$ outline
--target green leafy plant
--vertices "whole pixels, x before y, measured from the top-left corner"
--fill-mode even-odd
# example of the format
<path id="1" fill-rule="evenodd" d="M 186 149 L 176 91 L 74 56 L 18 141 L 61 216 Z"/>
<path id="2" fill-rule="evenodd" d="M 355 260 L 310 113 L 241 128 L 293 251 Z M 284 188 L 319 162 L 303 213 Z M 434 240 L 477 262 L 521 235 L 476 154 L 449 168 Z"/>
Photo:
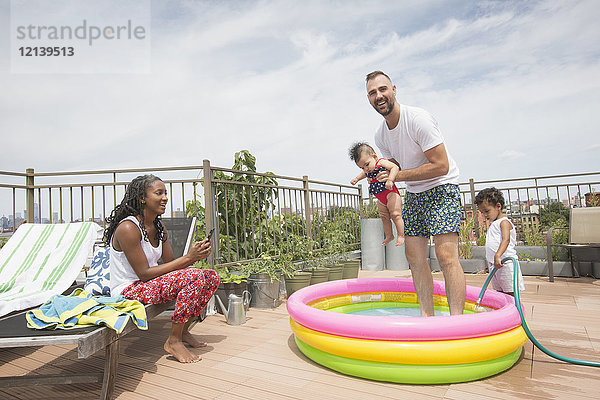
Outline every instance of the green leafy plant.
<path id="1" fill-rule="evenodd" d="M 248 262 L 240 264 L 240 269 L 249 275 L 262 273 L 270 277 L 271 282 L 276 281 L 280 279 L 280 274 L 282 273 L 286 276 L 292 276 L 294 271 L 297 269 L 294 265 L 289 257 L 283 256 L 273 256 L 266 254 L 261 254 L 260 258 L 252 260 Z"/>
<path id="2" fill-rule="evenodd" d="M 322 254 L 326 264 L 333 264 L 348 260 L 348 253 L 351 249 L 349 244 L 354 240 L 354 236 L 349 232 L 341 230 L 336 230 L 327 233 L 324 240 L 323 252 Z"/>
<path id="3" fill-rule="evenodd" d="M 586 207 L 600 207 L 600 193 L 592 189 L 590 193 L 585 194 L 585 197 Z"/>
<path id="4" fill-rule="evenodd" d="M 0 238 L 0 248 L 2 248 L 8 240 L 7 238 Z"/>
<path id="5" fill-rule="evenodd" d="M 486 235 L 487 234 L 483 233 L 477 238 L 476 243 L 476 245 L 479 246 L 485 246 L 486 242 Z"/>
<path id="6" fill-rule="evenodd" d="M 246 150 L 235 153 L 232 170 L 222 171 L 214 170 L 213 177 L 216 182 L 214 187 L 219 225 L 219 258 L 217 262 L 223 264 L 258 258 L 264 255 L 281 258 L 281 263 L 287 257 L 295 261 L 305 261 L 317 259 L 322 255 L 318 251 L 324 247 L 327 233 L 333 229 L 347 232 L 351 236 L 358 230 L 360 214 L 356 208 L 336 205 L 327 208 L 327 212 L 315 212 L 311 217 L 312 240 L 307 239 L 307 222 L 304 215 L 289 209 L 284 212 L 280 207 L 278 184 L 273 174 L 269 172 L 259 175 L 252 175 L 256 170 L 256 158 Z M 196 192 L 196 199 L 186 202 L 186 216 L 197 216 L 198 222 L 197 240 L 205 237 L 205 211 L 203 203 L 203 196 Z M 378 214 L 375 203 L 374 210 Z M 201 263 L 197 266 L 205 266 Z"/>
<path id="7" fill-rule="evenodd" d="M 472 240 L 474 223 L 474 219 L 469 219 L 461 223 L 459 233 L 459 257 L 463 259 L 468 259 L 472 258 Z"/>
<path id="8" fill-rule="evenodd" d="M 542 246 L 546 245 L 544 235 L 538 230 L 533 230 L 535 229 L 531 228 L 524 231 L 525 241 L 528 245 L 533 246 Z"/>
<path id="9" fill-rule="evenodd" d="M 519 254 L 519 260 L 526 261 L 547 261 L 546 259 L 538 258 L 534 257 L 531 255 L 527 253 L 521 253 L 523 254 Z"/>
<path id="10" fill-rule="evenodd" d="M 371 201 L 368 203 L 364 204 L 361 208 L 361 212 L 360 214 L 361 218 L 380 218 L 380 216 L 376 202 Z"/>
<path id="11" fill-rule="evenodd" d="M 234 154 L 233 172 L 214 171 L 213 179 L 219 181 L 215 186 L 215 192 L 219 224 L 221 259 L 223 263 L 235 261 L 240 257 L 251 258 L 257 253 L 257 243 L 268 240 L 268 236 L 274 236 L 277 232 L 272 228 L 272 220 L 268 216 L 268 212 L 274 208 L 274 201 L 277 197 L 277 189 L 268 186 L 278 186 L 275 178 L 269 177 L 274 174 L 266 171 L 265 175 L 252 175 L 256 170 L 256 158 L 247 150 L 242 150 Z M 198 227 L 198 237 L 203 238 L 205 215 L 205 210 L 200 200 L 200 194 L 196 194 L 197 198 L 186 203 L 186 216 L 196 216 L 199 222 Z"/>
<path id="12" fill-rule="evenodd" d="M 234 273 L 231 272 L 229 267 L 221 267 L 216 269 L 217 273 L 219 274 L 221 283 L 234 283 L 239 284 L 243 282 L 247 282 L 248 275 L 244 272 L 240 272 L 239 269 L 234 269 Z"/>

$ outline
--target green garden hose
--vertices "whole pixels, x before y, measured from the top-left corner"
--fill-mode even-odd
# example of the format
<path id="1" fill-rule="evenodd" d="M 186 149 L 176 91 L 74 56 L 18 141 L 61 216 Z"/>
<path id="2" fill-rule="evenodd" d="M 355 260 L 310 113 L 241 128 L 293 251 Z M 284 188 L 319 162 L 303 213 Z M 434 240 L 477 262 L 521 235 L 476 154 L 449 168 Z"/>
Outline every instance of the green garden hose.
<path id="1" fill-rule="evenodd" d="M 554 353 L 548 350 L 537 341 L 529 329 L 524 317 L 524 316 L 521 306 L 518 281 L 519 274 L 518 273 L 518 261 L 513 257 L 507 257 L 501 260 L 503 264 L 507 261 L 512 260 L 514 268 L 514 277 L 513 281 L 515 304 L 519 313 L 523 329 L 528 337 L 536 347 L 549 356 L 559 360 L 574 364 L 595 367 L 600 367 L 600 362 L 596 362 L 569 358 Z M 496 271 L 493 267 L 481 290 L 477 303 L 478 306 L 490 281 Z"/>

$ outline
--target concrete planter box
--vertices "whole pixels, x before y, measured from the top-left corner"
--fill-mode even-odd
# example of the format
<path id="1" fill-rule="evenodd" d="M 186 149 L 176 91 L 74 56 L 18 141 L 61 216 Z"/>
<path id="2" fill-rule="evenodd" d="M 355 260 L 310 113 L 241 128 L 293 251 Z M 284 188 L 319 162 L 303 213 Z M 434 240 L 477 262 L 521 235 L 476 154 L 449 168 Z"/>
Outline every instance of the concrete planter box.
<path id="1" fill-rule="evenodd" d="M 393 270 L 409 270 L 409 265 L 405 253 L 405 246 L 395 246 L 395 240 L 385 245 L 385 263 L 386 269 Z M 394 235 L 398 235 L 397 234 L 395 226 L 393 226 Z"/>
<path id="2" fill-rule="evenodd" d="M 546 261 L 535 261 L 519 260 L 519 264 L 521 268 L 522 274 L 528 276 L 548 276 L 548 266 Z M 553 266 L 554 276 L 567 277 L 573 277 L 570 262 L 562 261 L 554 261 Z"/>
<path id="3" fill-rule="evenodd" d="M 547 255 L 547 251 L 545 246 L 516 246 L 517 254 L 519 258 L 519 263 L 523 275 L 534 276 L 548 276 L 548 268 L 546 259 Z M 472 259 L 459 259 L 465 273 L 482 273 L 485 269 L 487 261 L 485 259 L 485 246 L 473 246 L 471 249 Z M 585 262 L 579 261 L 576 266 L 582 276 L 592 275 L 600 280 L 600 262 Z M 554 260 L 553 265 L 554 275 L 562 277 L 573 277 L 571 266 L 569 261 L 560 261 Z M 435 255 L 435 250 L 433 245 L 429 245 L 429 263 L 432 271 L 440 271 L 441 269 Z M 544 260 L 542 261 L 528 261 L 524 258 L 536 258 Z"/>
<path id="4" fill-rule="evenodd" d="M 459 261 L 461 265 L 464 272 L 467 273 L 484 273 L 486 265 L 486 260 L 478 258 L 473 258 L 471 259 L 460 259 Z"/>
<path id="5" fill-rule="evenodd" d="M 465 273 L 483 273 L 485 270 L 486 262 L 482 259 L 459 259 L 462 268 Z M 441 268 L 437 259 L 430 259 L 429 261 L 430 267 L 433 272 L 441 271 Z"/>
<path id="6" fill-rule="evenodd" d="M 546 246 L 516 246 L 517 255 L 520 260 L 524 260 L 525 258 L 547 260 L 547 251 Z M 472 254 L 472 258 L 478 258 L 485 259 L 486 255 L 485 246 L 473 246 L 471 249 Z"/>
<path id="7" fill-rule="evenodd" d="M 589 261 L 577 261 L 579 262 L 575 262 L 575 266 L 579 272 L 580 276 L 592 276 L 593 274 L 593 262 Z"/>
<path id="8" fill-rule="evenodd" d="M 592 276 L 597 279 L 600 279 L 600 262 L 593 262 L 592 265 Z"/>
<path id="9" fill-rule="evenodd" d="M 380 244 L 384 241 L 383 225 L 380 218 L 370 218 L 366 219 L 361 219 L 361 265 L 363 270 L 377 271 L 385 269 L 385 248 Z"/>

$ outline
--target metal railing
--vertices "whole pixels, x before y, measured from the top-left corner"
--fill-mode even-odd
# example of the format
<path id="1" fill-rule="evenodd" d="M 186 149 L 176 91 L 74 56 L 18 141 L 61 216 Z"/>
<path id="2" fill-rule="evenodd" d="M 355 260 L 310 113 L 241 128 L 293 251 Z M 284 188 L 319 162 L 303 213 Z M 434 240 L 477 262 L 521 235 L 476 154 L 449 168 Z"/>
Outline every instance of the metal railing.
<path id="1" fill-rule="evenodd" d="M 482 189 L 493 186 L 502 191 L 506 202 L 506 212 L 516 226 L 518 234 L 522 241 L 524 231 L 540 229 L 540 220 L 542 209 L 550 204 L 558 202 L 569 208 L 574 207 L 600 206 L 600 172 L 588 172 L 590 173 L 566 174 L 532 177 L 486 180 L 477 181 L 472 178 L 465 182 L 459 183 L 464 221 L 474 220 L 473 235 L 475 239 L 484 232 L 485 224 L 483 217 L 478 214 L 476 206 L 473 202 L 476 194 Z M 404 196 L 405 188 L 399 185 L 401 196 Z M 363 203 L 372 202 L 373 197 L 363 199 Z"/>
<path id="2" fill-rule="evenodd" d="M 486 180 L 478 181 L 471 179 L 467 182 L 460 183 L 463 208 L 463 213 L 466 219 L 472 218 L 474 222 L 474 233 L 477 238 L 482 232 L 482 218 L 473 218 L 478 213 L 473 200 L 478 192 L 484 188 L 493 186 L 502 191 L 506 204 L 506 212 L 516 226 L 519 234 L 523 234 L 525 230 L 539 229 L 539 224 L 543 209 L 553 203 L 561 203 L 568 208 L 577 207 L 598 206 L 600 198 L 600 172 L 588 172 L 590 173 L 567 174 L 532 177 L 509 179 Z"/>
<path id="3" fill-rule="evenodd" d="M 201 229 L 209 229 L 219 224 L 222 248 L 217 248 L 217 256 L 228 262 L 256 258 L 259 254 L 258 243 L 271 243 L 275 246 L 291 234 L 308 236 L 320 243 L 328 230 L 341 229 L 351 232 L 357 242 L 359 238 L 358 210 L 364 201 L 361 188 L 301 178 L 215 167 L 207 160 L 200 166 L 194 166 L 38 173 L 29 168 L 25 173 L 0 171 L 0 234 L 8 235 L 21 221 L 49 223 L 92 220 L 102 224 L 124 193 L 127 184 L 138 174 L 154 173 L 163 179 L 170 194 L 169 208 L 165 216 L 199 215 Z M 464 218 L 474 220 L 474 236 L 478 237 L 483 231 L 483 219 L 479 217 L 472 200 L 477 192 L 486 187 L 495 186 L 503 192 L 507 205 L 507 212 L 521 233 L 539 222 L 543 207 L 558 201 L 569 207 L 584 207 L 600 200 L 600 172 L 475 181 L 460 182 Z"/>
<path id="4" fill-rule="evenodd" d="M 243 171 L 211 166 L 209 160 L 204 160 L 203 166 L 172 167 L 39 173 L 30 168 L 24 173 L 0 171 L 0 227 L 7 236 L 22 222 L 58 223 L 92 220 L 102 225 L 123 196 L 127 185 L 135 176 L 152 173 L 160 177 L 166 185 L 170 201 L 165 217 L 197 216 L 199 231 L 207 232 L 213 227 L 219 227 L 220 240 L 213 243 L 214 257 L 209 260 L 210 264 L 229 263 L 257 258 L 265 244 L 276 246 L 292 234 L 306 236 L 321 244 L 327 232 L 338 229 L 349 232 L 357 245 L 359 234 L 359 219 L 361 188 L 309 179 L 248 171 Z"/>

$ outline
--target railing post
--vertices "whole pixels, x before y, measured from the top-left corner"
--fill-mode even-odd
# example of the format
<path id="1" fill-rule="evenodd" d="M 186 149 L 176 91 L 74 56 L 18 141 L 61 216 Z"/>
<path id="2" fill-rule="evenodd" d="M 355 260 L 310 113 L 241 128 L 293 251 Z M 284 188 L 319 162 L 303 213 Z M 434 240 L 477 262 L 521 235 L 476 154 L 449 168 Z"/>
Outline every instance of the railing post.
<path id="1" fill-rule="evenodd" d="M 548 272 L 549 282 L 554 282 L 553 260 L 552 255 L 552 231 L 555 229 L 552 227 L 548 229 L 546 236 L 546 243 Z"/>
<path id="2" fill-rule="evenodd" d="M 309 187 L 308 176 L 304 174 L 303 179 L 303 186 L 304 196 L 305 212 L 306 234 L 309 239 L 312 239 L 311 224 L 311 211 L 312 207 L 310 198 Z M 311 247 L 312 250 L 312 244 Z"/>
<path id="3" fill-rule="evenodd" d="M 27 168 L 26 171 L 26 212 L 27 214 L 26 219 L 27 223 L 35 223 L 34 206 L 34 168 Z"/>
<path id="4" fill-rule="evenodd" d="M 213 175 L 209 160 L 205 159 L 203 162 L 203 179 L 204 191 L 205 225 L 207 235 L 214 226 L 215 232 L 212 241 L 212 251 L 207 260 L 210 266 L 214 266 L 216 262 L 220 257 L 219 248 L 220 237 L 218 229 L 218 222 L 216 212 L 215 192 L 214 194 L 212 179 Z"/>
<path id="5" fill-rule="evenodd" d="M 473 214 L 474 225 L 475 235 L 476 239 L 479 238 L 480 234 L 479 224 L 477 212 L 477 208 L 475 202 L 475 198 L 474 179 L 470 177 L 469 181 L 471 198 L 471 205 Z"/>

